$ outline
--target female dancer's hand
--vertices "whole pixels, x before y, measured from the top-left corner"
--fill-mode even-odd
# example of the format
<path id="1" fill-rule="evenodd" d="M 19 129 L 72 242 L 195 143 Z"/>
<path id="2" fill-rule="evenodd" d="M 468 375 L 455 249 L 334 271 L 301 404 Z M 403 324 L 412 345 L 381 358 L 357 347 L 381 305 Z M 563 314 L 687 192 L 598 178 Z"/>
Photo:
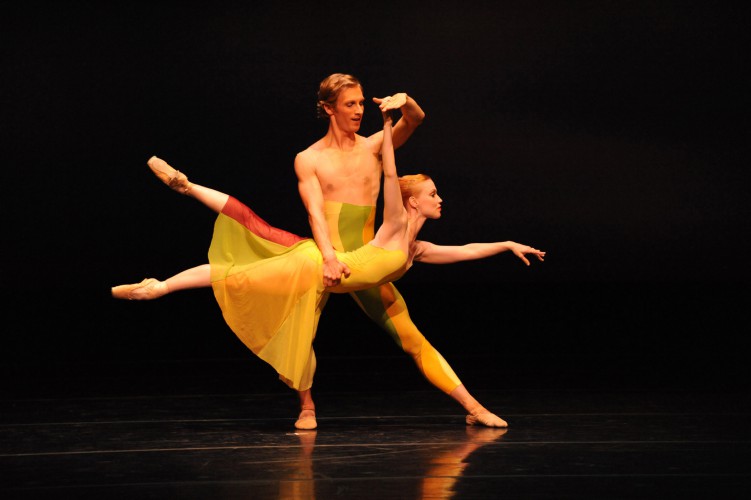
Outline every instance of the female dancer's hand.
<path id="1" fill-rule="evenodd" d="M 531 264 L 525 255 L 532 255 L 536 256 L 539 261 L 544 261 L 544 259 L 546 252 L 540 250 L 532 247 L 514 242 L 509 242 L 509 249 L 528 266 Z"/>

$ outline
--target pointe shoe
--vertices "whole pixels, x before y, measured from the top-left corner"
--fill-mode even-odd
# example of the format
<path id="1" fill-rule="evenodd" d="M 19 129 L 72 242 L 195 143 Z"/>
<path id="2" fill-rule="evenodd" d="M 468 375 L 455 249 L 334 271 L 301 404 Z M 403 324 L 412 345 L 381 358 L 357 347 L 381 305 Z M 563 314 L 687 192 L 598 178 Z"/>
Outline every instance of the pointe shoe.
<path id="1" fill-rule="evenodd" d="M 482 408 L 467 415 L 465 420 L 467 425 L 482 425 L 487 427 L 502 428 L 508 427 L 508 423 L 496 415 Z"/>
<path id="2" fill-rule="evenodd" d="M 113 298 L 132 300 L 150 300 L 158 298 L 166 294 L 168 290 L 166 284 L 153 278 L 148 278 L 137 284 L 122 285 L 111 288 Z"/>
<path id="3" fill-rule="evenodd" d="M 147 164 L 152 171 L 161 181 L 172 189 L 183 194 L 187 194 L 193 186 L 188 180 L 187 176 L 179 171 L 173 168 L 163 160 L 153 155 L 147 162 Z"/>
<path id="4" fill-rule="evenodd" d="M 300 415 L 294 425 L 296 429 L 307 430 L 317 429 L 317 423 L 315 415 L 315 407 L 303 406 Z M 305 411 L 310 411 L 314 413 L 312 415 L 302 416 L 303 412 L 307 412 Z"/>

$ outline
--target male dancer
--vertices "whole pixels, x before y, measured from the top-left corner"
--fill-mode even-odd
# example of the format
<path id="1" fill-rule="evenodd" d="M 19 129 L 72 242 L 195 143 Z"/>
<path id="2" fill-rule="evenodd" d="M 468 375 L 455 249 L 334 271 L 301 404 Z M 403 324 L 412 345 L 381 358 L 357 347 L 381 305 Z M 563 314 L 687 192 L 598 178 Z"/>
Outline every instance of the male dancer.
<path id="1" fill-rule="evenodd" d="M 335 258 L 334 249 L 344 251 L 356 249 L 374 237 L 375 207 L 379 193 L 382 171 L 379 155 L 383 134 L 382 130 L 368 137 L 358 135 L 363 115 L 365 100 L 360 82 L 352 75 L 334 73 L 321 82 L 318 95 L 318 116 L 329 121 L 327 134 L 296 156 L 294 165 L 298 180 L 299 193 L 308 213 L 312 234 L 324 258 L 323 282 L 325 286 L 337 285 L 342 276 L 349 275 L 349 269 Z M 431 383 L 461 404 L 467 412 L 466 423 L 505 428 L 506 422 L 483 407 L 468 391 L 442 356 L 424 337 L 410 319 L 406 304 L 392 282 L 376 288 L 352 293 L 353 298 L 368 316 L 391 335 L 400 347 L 413 357 L 419 369 Z M 404 144 L 424 119 L 425 114 L 418 104 L 404 92 L 373 100 L 383 111 L 399 109 L 402 116 L 393 128 L 393 144 L 396 149 Z M 303 429 L 316 427 L 315 407 L 310 389 L 300 392 L 301 413 L 295 426 Z"/>

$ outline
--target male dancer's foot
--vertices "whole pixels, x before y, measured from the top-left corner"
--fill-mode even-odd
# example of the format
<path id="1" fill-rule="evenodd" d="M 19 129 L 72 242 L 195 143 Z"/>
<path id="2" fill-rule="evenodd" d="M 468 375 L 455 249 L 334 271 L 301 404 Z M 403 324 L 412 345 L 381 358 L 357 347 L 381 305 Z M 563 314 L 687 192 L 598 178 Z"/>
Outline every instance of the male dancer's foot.
<path id="1" fill-rule="evenodd" d="M 503 428 L 508 427 L 508 423 L 482 406 L 474 397 L 470 395 L 465 386 L 461 384 L 454 389 L 449 395 L 465 408 L 468 414 L 465 420 L 467 425 L 482 425 L 488 427 L 494 427 Z"/>
<path id="2" fill-rule="evenodd" d="M 502 428 L 508 427 L 508 423 L 504 420 L 481 406 L 480 406 L 470 411 L 465 420 L 467 425 L 482 425 L 487 427 Z"/>
<path id="3" fill-rule="evenodd" d="M 298 419 L 295 423 L 295 428 L 303 430 L 311 430 L 317 428 L 317 423 L 315 415 L 315 407 L 307 406 L 303 406 L 303 407 L 298 417 Z"/>
<path id="4" fill-rule="evenodd" d="M 311 430 L 317 428 L 317 423 L 315 415 L 315 404 L 312 397 L 312 393 L 311 388 L 297 392 L 299 398 L 301 411 L 295 424 L 295 428 L 303 430 Z"/>

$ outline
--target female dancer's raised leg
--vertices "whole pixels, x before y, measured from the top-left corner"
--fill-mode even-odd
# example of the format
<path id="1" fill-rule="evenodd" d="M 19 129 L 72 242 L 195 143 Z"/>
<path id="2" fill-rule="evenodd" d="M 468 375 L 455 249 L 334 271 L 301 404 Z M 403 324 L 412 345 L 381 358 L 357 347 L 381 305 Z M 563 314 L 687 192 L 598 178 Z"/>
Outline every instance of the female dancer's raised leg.
<path id="1" fill-rule="evenodd" d="M 149 159 L 147 163 L 151 170 L 161 181 L 174 190 L 182 194 L 192 197 L 201 202 L 216 213 L 220 213 L 224 207 L 229 197 L 229 195 L 213 189 L 193 183 L 189 182 L 187 176 L 181 172 L 175 169 L 163 160 L 155 156 Z"/>
<path id="2" fill-rule="evenodd" d="M 194 288 L 210 287 L 210 264 L 204 264 L 181 272 L 163 281 L 152 278 L 148 278 L 137 284 L 121 285 L 112 288 L 112 296 L 115 298 L 133 300 L 152 300 L 176 291 Z M 196 199 L 215 212 L 220 213 L 229 198 L 229 195 L 210 188 L 189 182 L 187 176 L 172 167 L 160 158 L 153 156 L 148 160 L 147 164 L 155 175 L 173 190 Z"/>
<path id="3" fill-rule="evenodd" d="M 211 287 L 211 277 L 210 264 L 204 264 L 181 272 L 163 281 L 152 278 L 148 278 L 137 284 L 121 285 L 112 288 L 112 295 L 116 298 L 132 300 L 152 300 L 176 291 L 193 288 Z M 147 163 L 152 171 L 161 181 L 172 189 L 182 194 L 192 197 L 201 202 L 216 213 L 221 213 L 229 198 L 227 194 L 196 184 L 189 182 L 186 175 L 170 166 L 167 162 L 153 155 Z M 301 411 L 295 424 L 296 429 L 315 429 L 317 425 L 315 414 L 315 407 L 310 389 L 303 391 L 297 391 L 300 402 Z"/>

